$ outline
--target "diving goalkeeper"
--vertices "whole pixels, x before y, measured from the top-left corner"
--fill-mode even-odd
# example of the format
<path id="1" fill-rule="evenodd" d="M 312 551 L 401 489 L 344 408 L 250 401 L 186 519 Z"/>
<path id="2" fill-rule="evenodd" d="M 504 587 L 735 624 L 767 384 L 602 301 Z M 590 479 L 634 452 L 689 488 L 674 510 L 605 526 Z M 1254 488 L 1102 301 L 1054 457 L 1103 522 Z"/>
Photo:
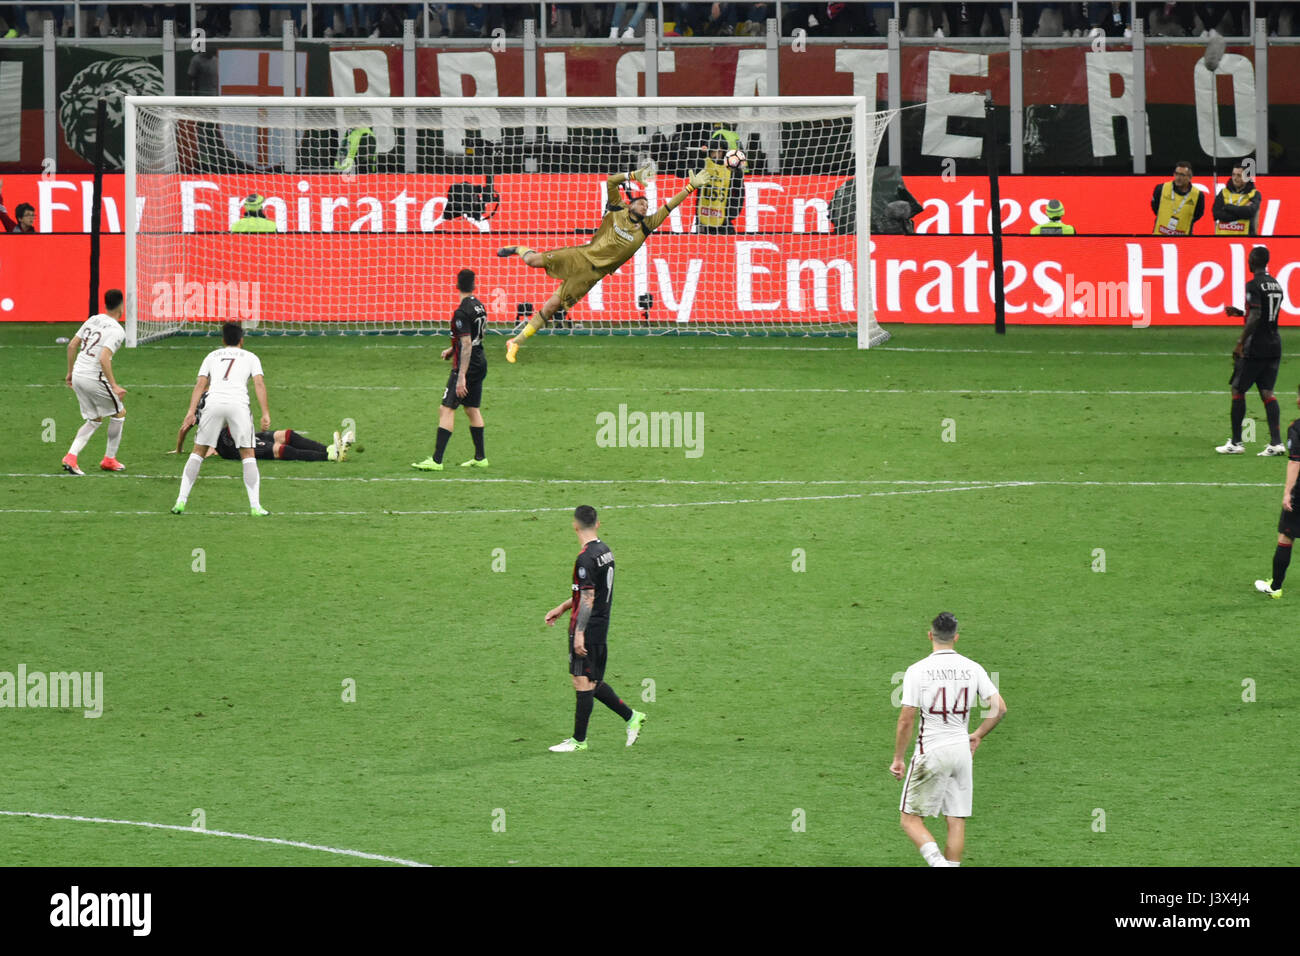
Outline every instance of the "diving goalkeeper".
<path id="1" fill-rule="evenodd" d="M 606 211 L 593 237 L 584 245 L 541 252 L 522 246 L 507 246 L 498 250 L 498 257 L 518 255 L 529 268 L 544 268 L 549 276 L 562 282 L 560 286 L 517 334 L 507 341 L 507 361 L 514 364 L 521 342 L 533 335 L 560 310 L 572 308 L 604 277 L 615 272 L 636 253 L 650 234 L 663 223 L 673 209 L 708 181 L 708 176 L 703 170 L 691 174 L 686 188 L 663 204 L 653 215 L 648 215 L 649 201 L 643 193 L 627 190 L 626 198 L 620 194 L 620 187 L 629 182 L 643 184 L 654 175 L 654 166 L 648 165 L 632 172 L 612 174 L 607 177 L 607 198 Z"/>

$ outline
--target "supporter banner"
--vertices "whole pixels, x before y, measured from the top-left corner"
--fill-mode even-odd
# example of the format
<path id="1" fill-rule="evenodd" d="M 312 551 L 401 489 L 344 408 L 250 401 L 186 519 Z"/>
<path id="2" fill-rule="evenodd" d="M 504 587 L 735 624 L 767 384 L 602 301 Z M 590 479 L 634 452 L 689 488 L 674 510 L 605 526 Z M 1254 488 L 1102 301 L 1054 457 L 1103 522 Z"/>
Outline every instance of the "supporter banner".
<path id="1" fill-rule="evenodd" d="M 225 231 L 237 215 L 240 201 L 252 190 L 266 195 L 271 217 L 286 222 L 286 231 L 339 232 L 466 232 L 554 234 L 562 244 L 595 228 L 604 212 L 605 186 L 601 175 L 518 174 L 494 177 L 493 186 L 500 198 L 499 210 L 487 220 L 469 220 L 448 206 L 448 193 L 459 183 L 483 184 L 483 177 L 373 174 L 346 180 L 341 176 L 268 174 L 263 176 L 174 177 L 161 195 L 169 197 L 161 212 L 144 204 L 143 228 L 193 232 Z M 1062 177 L 1008 176 L 1000 179 L 1003 230 L 1026 235 L 1034 224 L 1045 222 L 1044 207 L 1053 198 L 1065 203 L 1065 220 L 1083 234 L 1150 235 L 1155 221 L 1149 205 L 1153 189 L 1169 176 Z M 743 202 L 734 225 L 738 233 L 827 233 L 836 229 L 848 206 L 835 200 L 845 177 L 821 176 L 778 177 L 746 175 Z M 908 189 L 926 208 L 915 218 L 918 234 L 987 234 L 992 223 L 987 179 L 982 176 L 906 176 Z M 3 196 L 11 215 L 18 203 L 31 203 L 37 210 L 37 230 L 42 233 L 85 232 L 91 227 L 92 176 L 13 175 L 4 177 Z M 1260 236 L 1300 235 L 1300 177 L 1263 177 L 1255 184 L 1265 199 L 1260 218 Z M 122 231 L 123 176 L 105 175 L 103 230 Z M 1194 226 L 1194 236 L 1213 234 L 1211 181 L 1200 175 L 1194 185 L 1206 193 L 1205 214 Z M 661 176 L 652 186 L 652 197 L 661 203 L 684 185 L 675 177 Z M 664 228 L 679 232 L 691 229 L 693 202 L 689 200 Z"/>
<path id="2" fill-rule="evenodd" d="M 640 322 L 637 297 L 647 291 L 655 297 L 651 319 L 689 329 L 692 323 L 807 321 L 811 326 L 852 321 L 856 281 L 851 239 L 826 235 L 804 237 L 797 250 L 781 237 L 715 237 L 656 235 L 633 261 L 605 280 L 570 314 L 575 322 Z M 1111 325 L 1241 325 L 1222 313 L 1226 305 L 1241 305 L 1250 242 L 1216 239 L 1010 237 L 1005 244 L 1005 284 L 1008 321 L 1014 324 Z M 336 235 L 225 235 L 195 236 L 195 254 L 182 274 L 155 277 L 137 291 L 140 314 L 160 317 L 389 322 L 447 318 L 457 303 L 450 270 L 445 277 L 407 269 L 374 281 L 357 281 L 351 266 L 359 237 Z M 986 237 L 881 236 L 871 242 L 872 296 L 880 322 L 992 323 L 992 241 Z M 88 240 L 85 236 L 0 236 L 0 318 L 12 321 L 80 321 L 85 313 Z M 429 261 L 428 242 L 455 242 L 455 266 L 475 269 L 492 323 L 513 324 L 519 302 L 541 303 L 557 285 L 541 271 L 496 258 L 497 237 L 380 235 L 365 238 L 372 261 Z M 1272 271 L 1285 288 L 1282 325 L 1300 326 L 1300 238 L 1271 241 Z M 104 289 L 123 284 L 123 240 L 114 235 L 104 240 L 100 280 Z M 245 259 L 253 242 L 275 250 L 234 283 L 221 264 Z M 315 262 L 316 293 L 303 292 L 302 262 Z"/>
<path id="3" fill-rule="evenodd" d="M 1256 142 L 1255 112 L 1260 90 L 1252 46 L 1229 46 L 1215 79 L 1201 67 L 1202 44 L 1148 46 L 1145 63 L 1149 168 L 1164 168 L 1183 158 L 1206 167 L 1215 153 L 1221 163 L 1268 149 L 1272 173 L 1300 172 L 1300 46 L 1271 44 L 1268 61 L 1269 142 Z M 1090 172 L 1131 167 L 1132 50 L 1120 43 L 1027 48 L 1023 53 L 1025 157 L 1030 172 Z M 902 104 L 923 106 L 902 113 L 903 166 L 911 172 L 938 173 L 946 159 L 965 169 L 983 161 L 983 90 L 992 89 L 1000 131 L 1008 129 L 1010 53 L 908 46 L 901 51 Z M 658 92 L 663 96 L 863 94 L 883 108 L 887 97 L 888 52 L 879 44 L 781 46 L 777 83 L 768 76 L 766 50 L 759 46 L 663 46 L 659 54 Z M 161 56 L 118 56 L 86 49 L 60 50 L 58 84 L 63 145 L 57 158 L 59 170 L 86 170 L 86 122 L 96 90 L 161 92 Z M 645 94 L 645 49 L 624 45 L 539 46 L 536 89 L 551 96 L 636 96 Z M 401 95 L 406 87 L 401 50 L 394 44 L 341 47 L 300 40 L 297 51 L 297 89 L 310 95 Z M 499 50 L 417 48 L 414 81 L 418 97 L 523 95 L 523 50 L 516 45 Z M 18 126 L 17 136 L 0 137 L 0 171 L 39 170 L 44 162 L 42 127 L 42 61 L 38 51 L 17 48 L 0 54 L 0 131 Z M 281 52 L 271 43 L 216 50 L 219 91 L 274 95 L 282 94 Z M 190 50 L 177 53 L 177 93 L 190 92 Z M 630 128 L 619 133 L 625 145 L 641 145 L 652 132 Z M 998 134 L 1003 161 L 1009 153 L 1004 132 Z M 545 130 L 541 141 L 561 142 Z M 119 123 L 109 137 L 120 142 Z"/>

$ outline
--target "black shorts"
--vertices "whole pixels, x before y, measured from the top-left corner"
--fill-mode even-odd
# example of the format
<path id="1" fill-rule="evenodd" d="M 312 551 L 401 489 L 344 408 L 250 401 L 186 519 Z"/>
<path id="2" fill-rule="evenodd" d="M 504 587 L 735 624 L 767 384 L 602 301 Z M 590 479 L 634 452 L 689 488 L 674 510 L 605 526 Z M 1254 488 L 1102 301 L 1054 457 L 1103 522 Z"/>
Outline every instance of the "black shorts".
<path id="1" fill-rule="evenodd" d="M 607 644 L 603 642 L 595 644 L 586 644 L 586 656 L 578 656 L 573 649 L 572 640 L 570 640 L 569 661 L 569 673 L 573 676 L 581 676 L 586 677 L 594 683 L 599 683 L 603 678 L 605 672 L 607 660 Z"/>
<path id="2" fill-rule="evenodd" d="M 1256 385 L 1263 390 L 1272 391 L 1277 380 L 1280 362 L 1278 358 L 1266 359 L 1257 359 L 1241 358 L 1236 363 L 1230 384 L 1234 391 L 1243 394 Z"/>
<path id="3" fill-rule="evenodd" d="M 466 373 L 467 394 L 462 398 L 456 394 L 458 372 L 454 370 L 449 374 L 448 382 L 440 405 L 453 409 L 462 406 L 473 408 L 481 408 L 482 394 L 482 384 L 487 373 L 486 366 L 477 367 L 472 361 Z"/>
<path id="4" fill-rule="evenodd" d="M 1283 509 L 1280 515 L 1277 532 L 1293 539 L 1300 538 L 1300 508 L 1297 508 L 1293 499 L 1293 510 L 1289 512 Z"/>

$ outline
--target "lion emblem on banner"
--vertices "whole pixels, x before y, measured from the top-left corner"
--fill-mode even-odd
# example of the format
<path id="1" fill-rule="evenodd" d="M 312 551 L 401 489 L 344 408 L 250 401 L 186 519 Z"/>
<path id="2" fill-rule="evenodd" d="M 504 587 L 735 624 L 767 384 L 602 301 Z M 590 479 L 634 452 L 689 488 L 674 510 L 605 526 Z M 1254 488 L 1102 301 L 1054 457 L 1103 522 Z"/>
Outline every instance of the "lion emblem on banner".
<path id="1" fill-rule="evenodd" d="M 163 77 L 161 71 L 149 62 L 138 58 L 119 57 L 97 60 L 78 72 L 60 95 L 59 118 L 67 145 L 90 163 L 94 161 L 97 104 L 102 99 L 107 102 L 104 160 L 107 167 L 122 168 L 124 160 L 124 95 L 161 95 L 163 91 Z"/>

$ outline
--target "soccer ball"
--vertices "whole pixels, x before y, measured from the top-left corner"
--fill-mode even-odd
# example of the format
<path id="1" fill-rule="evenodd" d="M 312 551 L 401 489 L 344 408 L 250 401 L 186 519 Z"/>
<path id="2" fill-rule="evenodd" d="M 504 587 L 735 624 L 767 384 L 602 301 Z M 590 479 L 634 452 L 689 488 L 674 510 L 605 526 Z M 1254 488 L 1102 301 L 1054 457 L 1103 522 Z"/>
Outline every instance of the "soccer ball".
<path id="1" fill-rule="evenodd" d="M 726 165 L 730 168 L 734 169 L 742 167 L 746 164 L 747 158 L 743 150 L 739 149 L 732 149 L 726 153 L 724 160 Z"/>

